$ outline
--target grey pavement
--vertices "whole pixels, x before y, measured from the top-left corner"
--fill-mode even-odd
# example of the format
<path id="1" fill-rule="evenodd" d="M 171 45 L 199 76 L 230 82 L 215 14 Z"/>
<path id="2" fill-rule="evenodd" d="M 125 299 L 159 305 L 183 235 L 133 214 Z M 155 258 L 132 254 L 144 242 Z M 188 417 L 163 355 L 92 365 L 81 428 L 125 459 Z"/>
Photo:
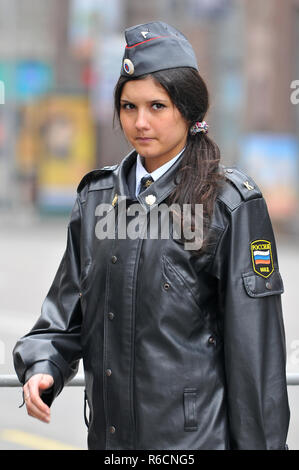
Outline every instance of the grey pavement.
<path id="1" fill-rule="evenodd" d="M 66 238 L 67 218 L 40 218 L 33 213 L 23 212 L 14 215 L 0 214 L 0 313 L 1 317 L 0 328 L 0 374 L 14 374 L 11 351 L 18 338 L 28 332 L 39 315 L 42 303 L 48 291 L 65 248 Z M 26 415 L 25 407 L 18 409 L 21 402 L 21 388 L 0 388 L 0 449 L 22 449 L 75 448 L 86 449 L 87 434 L 83 414 L 83 387 L 75 388 L 67 387 L 55 401 L 52 407 L 52 418 L 50 424 L 44 424 Z M 299 321 L 297 296 L 299 289 L 298 281 L 299 251 L 299 241 L 283 236 L 276 236 L 280 268 L 285 287 L 285 292 L 282 297 L 286 335 L 287 357 L 287 372 L 299 372 Z M 289 386 L 289 394 L 291 413 L 291 420 L 288 442 L 290 449 L 299 449 L 299 386 Z"/>

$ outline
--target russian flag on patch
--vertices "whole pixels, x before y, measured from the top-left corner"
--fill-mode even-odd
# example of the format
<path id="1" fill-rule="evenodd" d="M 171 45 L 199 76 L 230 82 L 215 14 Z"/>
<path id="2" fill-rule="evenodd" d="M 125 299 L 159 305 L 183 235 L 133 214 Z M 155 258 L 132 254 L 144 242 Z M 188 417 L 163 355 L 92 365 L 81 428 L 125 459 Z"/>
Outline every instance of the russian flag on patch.
<path id="1" fill-rule="evenodd" d="M 271 263 L 270 254 L 270 250 L 262 251 L 256 250 L 252 252 L 254 253 L 253 254 L 255 262 L 256 265 L 261 264 L 269 264 Z"/>

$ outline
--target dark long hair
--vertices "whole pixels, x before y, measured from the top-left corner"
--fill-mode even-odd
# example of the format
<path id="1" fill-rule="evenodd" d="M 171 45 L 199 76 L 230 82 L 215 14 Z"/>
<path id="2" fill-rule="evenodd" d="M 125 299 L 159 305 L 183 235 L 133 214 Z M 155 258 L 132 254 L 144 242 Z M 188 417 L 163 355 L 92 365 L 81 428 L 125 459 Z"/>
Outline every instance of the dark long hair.
<path id="1" fill-rule="evenodd" d="M 183 204 L 190 204 L 193 209 L 196 204 L 203 204 L 203 216 L 204 238 L 207 232 L 213 212 L 215 200 L 220 182 L 223 178 L 219 172 L 220 152 L 219 148 L 208 135 L 201 132 L 193 136 L 189 132 L 185 150 L 182 157 L 180 168 L 176 174 L 176 187 L 168 199 L 168 204 L 177 203 L 183 208 Z M 203 121 L 209 107 L 209 96 L 207 87 L 203 79 L 196 70 L 186 67 L 158 71 L 149 75 L 166 90 L 170 98 L 190 127 L 197 121 Z M 121 76 L 116 85 L 114 93 L 115 116 L 120 120 L 120 100 L 123 87 L 126 81 L 146 78 L 148 75 L 135 78 Z M 202 248 L 206 245 L 204 241 Z"/>

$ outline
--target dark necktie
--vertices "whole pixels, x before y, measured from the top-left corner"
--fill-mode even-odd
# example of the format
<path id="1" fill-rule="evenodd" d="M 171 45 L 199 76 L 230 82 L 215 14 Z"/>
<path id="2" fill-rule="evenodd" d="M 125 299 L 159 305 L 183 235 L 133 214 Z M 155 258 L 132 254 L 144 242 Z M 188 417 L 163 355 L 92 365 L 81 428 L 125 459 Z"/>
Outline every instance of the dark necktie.
<path id="1" fill-rule="evenodd" d="M 140 183 L 139 194 L 148 188 L 153 182 L 153 178 L 149 175 L 142 178 Z"/>

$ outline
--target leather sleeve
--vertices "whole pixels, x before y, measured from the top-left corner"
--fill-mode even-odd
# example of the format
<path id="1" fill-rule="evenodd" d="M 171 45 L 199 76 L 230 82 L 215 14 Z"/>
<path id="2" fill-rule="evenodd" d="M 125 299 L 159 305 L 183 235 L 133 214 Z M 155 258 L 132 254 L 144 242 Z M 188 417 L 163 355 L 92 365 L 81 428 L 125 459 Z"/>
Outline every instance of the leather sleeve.
<path id="1" fill-rule="evenodd" d="M 264 198 L 260 197 L 247 201 L 242 201 L 238 207 L 231 211 L 226 209 L 228 222 L 217 249 L 214 261 L 214 268 L 219 281 L 223 328 L 225 371 L 226 377 L 231 445 L 233 449 L 285 449 L 289 422 L 289 411 L 285 370 L 286 364 L 285 338 L 281 302 L 281 294 L 284 290 L 280 275 L 273 231 Z"/>
<path id="2" fill-rule="evenodd" d="M 73 208 L 68 228 L 67 244 L 66 249 L 51 287 L 42 306 L 41 314 L 31 331 L 18 341 L 13 351 L 14 366 L 20 382 L 24 384 L 33 373 L 47 373 L 53 375 L 55 383 L 54 390 L 54 395 L 59 394 L 65 383 L 76 374 L 81 353 L 80 336 L 82 318 L 79 292 L 80 288 L 80 239 L 81 211 L 80 202 L 78 198 Z"/>

